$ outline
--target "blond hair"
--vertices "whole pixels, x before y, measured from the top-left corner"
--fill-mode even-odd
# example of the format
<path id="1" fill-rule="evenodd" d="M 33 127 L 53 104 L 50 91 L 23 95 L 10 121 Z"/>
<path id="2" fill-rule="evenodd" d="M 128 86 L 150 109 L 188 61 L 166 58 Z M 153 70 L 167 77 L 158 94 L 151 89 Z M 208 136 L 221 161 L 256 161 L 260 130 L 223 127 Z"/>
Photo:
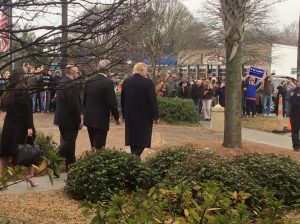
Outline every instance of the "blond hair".
<path id="1" fill-rule="evenodd" d="M 208 88 L 211 89 L 213 89 L 211 82 L 210 83 L 209 79 L 206 79 L 203 83 L 203 85 L 208 84 Z"/>
<path id="2" fill-rule="evenodd" d="M 147 68 L 147 65 L 144 63 L 142 62 L 138 62 L 140 63 L 135 64 L 133 68 L 133 74 L 138 74 L 136 73 L 140 74 L 141 74 L 141 73 L 143 69 Z"/>

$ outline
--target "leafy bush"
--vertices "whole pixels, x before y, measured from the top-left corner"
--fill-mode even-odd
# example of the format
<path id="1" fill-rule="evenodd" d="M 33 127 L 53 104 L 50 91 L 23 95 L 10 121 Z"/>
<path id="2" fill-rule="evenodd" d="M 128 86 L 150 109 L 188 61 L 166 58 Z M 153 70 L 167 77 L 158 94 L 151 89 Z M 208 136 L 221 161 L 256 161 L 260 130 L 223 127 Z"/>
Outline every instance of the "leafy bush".
<path id="1" fill-rule="evenodd" d="M 160 151 L 153 156 L 146 159 L 145 165 L 151 170 L 152 170 L 154 174 L 153 174 L 155 179 L 154 180 L 155 183 L 158 183 L 164 180 L 166 176 L 169 171 L 170 170 L 177 166 L 188 158 L 191 156 L 189 155 L 196 153 L 196 151 L 194 147 L 190 146 L 186 146 L 180 147 L 168 147 Z"/>
<path id="2" fill-rule="evenodd" d="M 162 117 L 166 122 L 173 123 L 183 122 L 190 123 L 196 123 L 197 121 L 197 114 L 193 101 L 188 99 L 174 98 L 162 97 L 158 97 L 158 105 L 161 119 Z"/>
<path id="3" fill-rule="evenodd" d="M 45 154 L 50 151 L 52 150 L 56 150 L 57 146 L 57 143 L 53 140 L 53 136 L 51 135 L 46 134 L 42 132 L 37 132 L 36 135 L 35 144 L 39 145 L 40 146 L 42 151 L 43 151 L 43 154 Z"/>
<path id="4" fill-rule="evenodd" d="M 230 162 L 230 165 L 238 167 L 242 171 L 247 173 L 251 179 L 255 180 L 261 187 L 266 187 L 276 193 L 275 196 L 279 199 L 284 199 L 286 204 L 291 204 L 296 202 L 296 200 L 300 198 L 300 164 L 287 157 L 273 154 L 248 154 L 248 155 L 237 157 L 234 161 Z"/>
<path id="5" fill-rule="evenodd" d="M 261 212 L 256 222 L 245 202 L 249 199 L 250 195 L 244 192 L 230 192 L 225 189 L 223 185 L 216 182 L 208 182 L 204 184 L 195 182 L 182 182 L 173 187 L 166 186 L 161 184 L 151 188 L 147 194 L 142 191 L 134 192 L 130 195 L 124 194 L 114 195 L 109 203 L 103 203 L 95 204 L 87 203 L 85 213 L 87 214 L 96 214 L 91 223 L 108 223 L 112 224 L 127 223 L 152 223 L 201 224 L 225 223 L 232 224 L 234 223 L 239 224 L 259 223 L 260 224 L 283 223 L 283 215 L 282 202 L 273 197 L 272 192 L 268 192 L 266 200 L 269 206 Z"/>
<path id="6" fill-rule="evenodd" d="M 129 192 L 141 188 L 146 189 L 153 186 L 151 174 L 151 170 L 147 169 L 139 159 L 131 154 L 126 153 L 113 150 L 104 150 L 100 151 L 87 153 L 80 158 L 70 169 L 66 182 L 66 191 L 70 193 L 75 199 L 85 199 L 93 202 L 101 200 L 108 200 L 112 195 L 121 191 Z"/>
<path id="7" fill-rule="evenodd" d="M 146 161 L 146 166 L 150 168 L 155 174 L 155 183 L 163 182 L 173 185 L 182 180 L 192 180 L 202 182 L 213 180 L 221 182 L 232 191 L 242 191 L 249 192 L 252 196 L 248 203 L 253 207 L 261 203 L 261 199 L 263 195 L 263 189 L 266 188 L 275 192 L 275 197 L 279 200 L 283 199 L 286 204 L 294 204 L 300 196 L 300 164 L 286 157 L 269 154 L 264 155 L 258 154 L 250 154 L 239 157 L 231 161 L 226 160 L 215 154 L 207 151 L 198 151 L 190 146 L 186 147 L 181 147 L 169 148 L 161 151 Z"/>

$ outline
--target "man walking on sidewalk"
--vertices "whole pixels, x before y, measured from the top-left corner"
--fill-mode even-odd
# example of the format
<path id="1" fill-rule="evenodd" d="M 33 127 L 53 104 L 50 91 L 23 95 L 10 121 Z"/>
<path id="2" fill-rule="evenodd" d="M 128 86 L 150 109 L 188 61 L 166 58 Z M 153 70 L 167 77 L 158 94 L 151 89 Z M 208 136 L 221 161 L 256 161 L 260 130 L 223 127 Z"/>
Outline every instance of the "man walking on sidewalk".
<path id="1" fill-rule="evenodd" d="M 57 105 L 54 120 L 55 125 L 59 126 L 60 136 L 60 144 L 58 154 L 66 159 L 66 168 L 68 172 L 68 166 L 76 161 L 75 154 L 75 146 L 78 133 L 78 130 L 82 129 L 81 116 L 80 111 L 79 90 L 74 80 L 78 78 L 80 73 L 78 67 L 74 66 L 70 66 L 66 68 L 66 76 L 61 79 L 57 87 L 57 97 L 56 95 Z"/>
<path id="2" fill-rule="evenodd" d="M 95 76 L 90 80 L 86 84 L 84 99 L 83 106 L 84 104 L 84 125 L 87 126 L 91 147 L 93 149 L 101 149 L 105 147 L 106 143 L 107 133 L 109 129 L 110 116 L 111 112 L 113 116 L 118 125 L 120 125 L 119 113 L 118 110 L 116 96 L 114 89 L 114 84 L 112 80 L 108 77 L 110 72 L 111 62 L 108 60 L 100 60 L 98 66 L 99 74 Z"/>

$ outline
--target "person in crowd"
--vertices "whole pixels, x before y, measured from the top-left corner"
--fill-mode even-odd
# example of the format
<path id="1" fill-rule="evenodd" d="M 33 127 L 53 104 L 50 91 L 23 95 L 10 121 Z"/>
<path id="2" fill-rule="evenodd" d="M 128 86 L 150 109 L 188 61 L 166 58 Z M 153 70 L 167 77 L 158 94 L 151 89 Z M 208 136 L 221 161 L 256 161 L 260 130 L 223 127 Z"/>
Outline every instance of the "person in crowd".
<path id="1" fill-rule="evenodd" d="M 278 108 L 280 96 L 282 99 L 282 110 L 283 116 L 286 116 L 285 111 L 286 111 L 285 106 L 286 89 L 286 83 L 287 85 L 286 81 L 283 80 L 278 86 L 277 88 L 278 92 L 276 102 L 276 109 L 275 107 L 276 112 L 276 116 L 278 116 Z"/>
<path id="2" fill-rule="evenodd" d="M 51 102 L 50 107 L 52 112 L 55 112 L 56 110 L 56 89 L 58 85 L 60 80 L 62 77 L 61 71 L 60 70 L 56 70 L 53 75 L 51 89 Z"/>
<path id="3" fill-rule="evenodd" d="M 202 104 L 204 115 L 204 117 L 206 121 L 210 121 L 211 119 L 211 113 L 212 103 L 213 91 L 212 86 L 209 80 L 207 78 L 204 82 L 204 94 L 202 98 Z"/>
<path id="4" fill-rule="evenodd" d="M 272 76 L 268 76 L 264 79 L 263 90 L 263 115 L 266 116 L 270 116 L 271 110 L 272 97 L 274 92 L 274 85 L 272 81 L 273 80 Z"/>
<path id="5" fill-rule="evenodd" d="M 247 112 L 247 116 L 249 117 L 250 115 L 250 110 L 252 114 L 252 117 L 256 117 L 256 103 L 257 89 L 260 87 L 261 83 L 262 82 L 255 83 L 255 78 L 253 77 L 248 76 L 245 80 L 246 91 L 245 96 Z"/>
<path id="6" fill-rule="evenodd" d="M 262 85 L 257 89 L 256 94 L 256 113 L 261 115 L 262 113 L 263 115 L 263 98 Z"/>
<path id="7" fill-rule="evenodd" d="M 42 71 L 41 80 L 41 87 L 42 89 L 40 93 L 41 107 L 41 112 L 43 113 L 47 112 L 48 114 L 50 111 L 50 93 L 51 95 L 50 88 L 49 90 L 51 84 L 53 80 L 52 81 L 53 70 L 49 70 L 45 69 L 47 70 Z"/>
<path id="8" fill-rule="evenodd" d="M 218 93 L 219 100 L 219 104 L 223 107 L 225 107 L 225 83 L 222 83 L 220 86 Z"/>
<path id="9" fill-rule="evenodd" d="M 155 93 L 155 89 L 154 85 L 152 81 L 146 78 L 148 71 L 147 65 L 141 62 L 134 65 L 133 72 L 133 76 L 125 80 L 123 84 L 121 95 L 121 104 L 123 116 L 125 120 L 125 145 L 130 146 L 132 154 L 140 157 L 143 152 L 145 148 L 151 148 L 151 143 L 153 120 L 158 122 L 159 118 L 158 106 Z"/>
<path id="10" fill-rule="evenodd" d="M 71 66 L 67 66 L 66 71 L 66 76 L 62 77 L 57 87 L 56 98 L 56 110 L 54 120 L 55 125 L 59 126 L 60 136 L 60 143 L 58 153 L 60 156 L 65 158 L 66 168 L 68 173 L 68 166 L 76 161 L 75 154 L 75 148 L 78 131 L 82 129 L 81 116 L 81 111 L 79 96 L 79 90 L 74 80 L 78 78 L 80 74 L 78 67 L 73 65 Z"/>
<path id="11" fill-rule="evenodd" d="M 286 117 L 289 117 L 290 115 L 290 94 L 294 89 L 295 87 L 296 89 L 296 85 L 295 85 L 292 80 L 288 80 L 286 86 L 286 90 L 285 105 L 285 111 Z"/>
<path id="12" fill-rule="evenodd" d="M 166 76 L 162 78 L 159 82 L 158 86 L 157 87 L 157 96 L 166 96 L 167 92 L 166 94 L 166 90 L 167 88 L 166 87 L 169 80 L 169 75 L 166 75 Z"/>
<path id="13" fill-rule="evenodd" d="M 111 62 L 105 59 L 99 61 L 98 68 L 99 74 L 95 76 L 86 83 L 83 105 L 84 105 L 84 120 L 83 124 L 87 126 L 91 147 L 93 149 L 99 150 L 104 148 L 106 144 L 107 133 L 109 129 L 110 116 L 111 112 L 117 124 L 120 124 L 120 121 L 116 96 L 114 89 L 114 85 L 113 81 L 109 78 L 110 72 Z"/>
<path id="14" fill-rule="evenodd" d="M 241 76 L 241 95 L 242 93 L 241 99 L 241 103 L 242 107 L 241 110 L 242 116 L 245 116 L 246 114 L 246 104 L 245 95 L 247 88 L 246 90 L 245 81 L 245 77 L 243 76 Z"/>
<path id="15" fill-rule="evenodd" d="M 190 98 L 191 89 L 190 87 L 190 83 L 187 78 L 188 77 L 183 77 L 181 81 L 180 83 L 179 81 L 178 88 L 178 97 L 185 99 Z"/>
<path id="16" fill-rule="evenodd" d="M 166 96 L 169 97 L 174 97 L 176 96 L 177 84 L 177 77 L 176 75 L 172 75 L 172 77 L 168 82 L 166 85 Z"/>
<path id="17" fill-rule="evenodd" d="M 212 105 L 213 106 L 217 105 L 219 102 L 218 95 L 220 86 L 219 85 L 217 77 L 213 77 L 211 80 L 212 88 L 213 92 Z"/>
<path id="18" fill-rule="evenodd" d="M 191 98 L 193 99 L 196 110 L 198 112 L 198 116 L 201 112 L 202 106 L 201 104 L 200 106 L 202 98 L 204 94 L 204 90 L 203 81 L 202 79 L 198 80 L 197 80 L 195 84 L 192 85 L 191 90 Z"/>
<path id="19" fill-rule="evenodd" d="M 41 68 L 40 67 L 34 68 L 35 67 L 31 67 L 29 71 L 29 77 L 27 80 L 29 86 L 32 90 L 32 109 L 33 113 L 38 112 L 40 112 L 41 108 L 40 91 L 40 82 L 42 74 L 41 72 Z"/>
<path id="20" fill-rule="evenodd" d="M 3 168 L 7 167 L 10 159 L 14 156 L 16 151 L 19 144 L 33 144 L 35 139 L 35 130 L 33 120 L 33 116 L 31 108 L 31 103 L 30 92 L 26 90 L 24 75 L 22 69 L 16 69 L 12 71 L 12 72 L 7 89 L 10 90 L 5 92 L 2 97 L 3 108 L 6 112 L 2 133 L 1 139 L 0 152 L 0 176 L 4 175 L 3 174 Z M 34 175 L 34 167 L 26 167 L 26 181 L 33 187 L 37 187 L 39 184 L 32 179 Z"/>
<path id="21" fill-rule="evenodd" d="M 289 98 L 290 108 L 290 119 L 291 125 L 292 139 L 293 147 L 294 151 L 295 151 L 299 152 L 300 148 L 300 141 L 299 137 L 300 125 L 300 115 L 299 117 L 300 111 L 300 80 L 298 80 L 296 88 L 292 91 L 291 90 Z"/>

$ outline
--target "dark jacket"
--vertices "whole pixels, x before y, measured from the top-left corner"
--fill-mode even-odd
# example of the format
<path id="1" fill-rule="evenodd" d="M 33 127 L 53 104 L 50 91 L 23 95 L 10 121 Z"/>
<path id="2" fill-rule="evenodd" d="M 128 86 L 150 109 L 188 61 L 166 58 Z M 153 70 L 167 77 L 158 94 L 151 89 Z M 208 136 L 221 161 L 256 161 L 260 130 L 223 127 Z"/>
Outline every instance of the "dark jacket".
<path id="1" fill-rule="evenodd" d="M 197 84 L 193 84 L 191 90 L 191 97 L 193 100 L 202 99 L 202 98 L 204 94 L 204 86 L 202 85 L 198 86 Z"/>
<path id="2" fill-rule="evenodd" d="M 153 120 L 157 120 L 159 116 L 154 84 L 150 79 L 147 79 L 138 74 L 134 74 L 133 76 L 125 80 L 122 87 L 121 98 L 121 102 L 123 117 L 125 120 L 125 143 L 126 145 L 142 147 L 151 148 L 151 143 Z"/>
<path id="3" fill-rule="evenodd" d="M 223 107 L 225 107 L 225 86 L 221 87 L 220 86 L 218 94 L 219 96 L 219 104 Z"/>
<path id="4" fill-rule="evenodd" d="M 29 91 L 20 90 L 12 91 L 12 96 L 9 101 L 3 102 L 3 107 L 6 111 L 6 115 L 4 121 L 1 139 L 0 156 L 3 157 L 9 157 L 13 156 L 17 148 L 18 144 L 24 144 L 26 140 L 27 134 L 27 129 L 34 129 L 31 102 Z M 31 142 L 35 141 L 34 140 L 34 134 L 32 139 L 31 137 Z M 24 86 L 20 86 L 17 88 L 27 88 Z"/>
<path id="5" fill-rule="evenodd" d="M 210 89 L 205 89 L 204 87 L 204 94 L 202 99 L 212 99 L 213 95 L 213 90 L 209 88 Z"/>
<path id="6" fill-rule="evenodd" d="M 113 81 L 106 77 L 102 74 L 99 74 L 87 82 L 86 85 L 83 104 L 84 108 L 84 118 L 83 118 L 85 126 L 103 130 L 108 132 L 109 128 L 110 116 L 110 111 L 116 121 L 119 119 L 119 114 L 117 104 L 116 96 L 114 90 L 114 86 Z"/>
<path id="7" fill-rule="evenodd" d="M 296 87 L 293 91 L 290 92 L 289 100 L 290 104 L 290 112 L 291 116 L 295 116 L 299 117 L 300 109 L 300 87 Z"/>
<path id="8" fill-rule="evenodd" d="M 274 86 L 273 82 L 266 80 L 265 80 L 263 88 L 263 95 L 270 96 L 274 93 Z"/>
<path id="9" fill-rule="evenodd" d="M 79 128 L 79 126 L 81 122 L 80 109 L 80 105 L 79 90 L 75 83 L 72 79 L 67 76 L 61 78 L 57 87 L 56 96 L 56 110 L 54 120 L 54 124 L 64 128 L 74 129 Z"/>

